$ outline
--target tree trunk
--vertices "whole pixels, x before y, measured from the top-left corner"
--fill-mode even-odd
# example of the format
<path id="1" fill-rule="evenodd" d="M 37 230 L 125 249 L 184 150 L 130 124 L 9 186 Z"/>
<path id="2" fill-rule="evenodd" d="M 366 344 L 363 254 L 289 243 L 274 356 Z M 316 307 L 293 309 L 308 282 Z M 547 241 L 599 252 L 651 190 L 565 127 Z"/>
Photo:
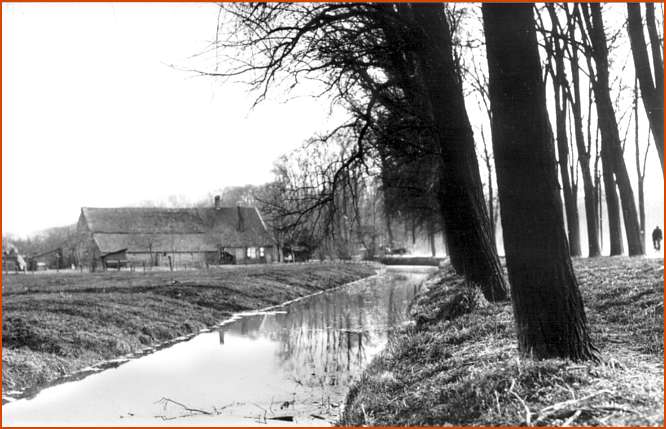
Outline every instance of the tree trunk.
<path id="1" fill-rule="evenodd" d="M 648 31 L 651 47 L 651 51 L 653 59 L 653 64 L 652 62 L 655 78 L 655 88 L 658 94 L 663 94 L 664 86 L 664 69 L 662 56 L 663 44 L 657 31 L 654 9 L 654 3 L 645 3 L 646 11 L 646 24 Z M 660 98 L 663 105 L 663 97 Z"/>
<path id="2" fill-rule="evenodd" d="M 448 255 L 449 253 L 448 249 L 448 245 L 445 232 L 444 231 L 442 227 L 441 237 L 442 239 L 442 247 L 444 256 Z"/>
<path id="3" fill-rule="evenodd" d="M 641 241 L 645 247 L 645 212 L 644 189 L 644 182 L 643 178 L 639 176 L 638 181 L 638 189 L 639 209 L 639 213 L 641 232 Z"/>
<path id="4" fill-rule="evenodd" d="M 410 7 L 413 14 L 419 72 L 423 80 L 435 128 L 434 132 L 442 163 L 442 170 L 440 175 L 439 200 L 452 263 L 457 272 L 464 275 L 467 279 L 479 285 L 486 298 L 491 301 L 503 300 L 508 297 L 500 263 L 490 235 L 489 224 L 474 145 L 473 133 L 466 111 L 462 89 L 453 58 L 451 35 L 441 4 L 414 4 Z"/>
<path id="5" fill-rule="evenodd" d="M 601 157 L 602 163 L 602 175 L 606 199 L 610 247 L 610 256 L 622 255 L 624 251 L 622 236 L 621 220 L 619 199 L 617 194 L 615 181 L 612 169 L 612 162 L 607 152 L 602 145 Z"/>
<path id="6" fill-rule="evenodd" d="M 628 17 L 627 26 L 635 68 L 640 85 L 643 103 L 654 138 L 663 173 L 663 141 L 664 137 L 663 110 L 663 62 L 661 58 L 661 49 L 654 21 L 654 5 L 648 7 L 647 23 L 651 41 L 656 82 L 652 78 L 649 57 L 644 36 L 640 3 L 627 3 Z"/>
<path id="7" fill-rule="evenodd" d="M 601 179 L 599 174 L 595 172 L 595 194 L 597 197 L 596 205 L 597 203 L 597 212 L 599 216 L 599 231 L 600 245 L 602 249 L 604 245 L 603 226 L 603 204 L 602 200 L 603 196 L 602 192 Z"/>
<path id="8" fill-rule="evenodd" d="M 495 235 L 496 229 L 496 217 L 494 207 L 494 200 L 493 177 L 492 163 L 488 151 L 485 136 L 482 127 L 481 132 L 481 136 L 483 145 L 484 155 L 483 157 L 487 171 L 488 193 L 488 211 L 490 230 L 490 236 L 493 243 L 496 247 L 496 239 Z M 492 120 L 492 115 L 488 111 L 489 119 Z"/>
<path id="9" fill-rule="evenodd" d="M 490 237 L 494 246 L 496 247 L 496 217 L 494 207 L 494 193 L 492 181 L 492 172 L 488 172 L 488 178 L 489 182 L 488 183 L 489 190 L 488 201 L 489 220 L 490 228 Z"/>
<path id="10" fill-rule="evenodd" d="M 641 167 L 641 162 L 639 138 L 638 107 L 638 79 L 636 75 L 634 86 L 634 120 L 635 132 L 634 136 L 635 144 L 635 164 L 637 177 L 638 189 L 639 213 L 639 221 L 641 237 L 641 242 L 645 247 L 645 216 L 644 193 L 644 172 Z M 646 152 L 647 154 L 648 147 L 646 147 Z"/>
<path id="11" fill-rule="evenodd" d="M 573 174 L 570 175 L 569 166 L 569 139 L 567 133 L 567 116 L 568 106 L 566 89 L 568 85 L 565 73 L 564 56 L 564 51 L 561 40 L 559 21 L 553 4 L 546 4 L 552 23 L 552 33 L 549 39 L 551 43 L 546 45 L 547 55 L 555 61 L 555 69 L 549 69 L 552 77 L 555 106 L 556 130 L 558 161 L 560 173 L 562 180 L 562 191 L 564 200 L 570 256 L 581 256 L 580 241 L 580 231 L 577 206 L 577 190 L 576 185 L 572 183 Z"/>
<path id="12" fill-rule="evenodd" d="M 624 160 L 615 113 L 610 95 L 608 67 L 608 54 L 600 3 L 590 3 L 592 23 L 589 33 L 598 76 L 593 81 L 593 86 L 597 108 L 598 119 L 601 130 L 602 142 L 602 160 L 604 151 L 615 176 L 621 202 L 628 248 L 630 256 L 643 255 L 644 251 L 640 241 L 640 231 L 636 206 L 630 180 Z"/>
<path id="13" fill-rule="evenodd" d="M 576 360 L 595 359 L 594 350 L 589 336 L 583 304 L 569 255 L 559 192 L 553 142 L 546 109 L 545 87 L 542 79 L 533 14 L 533 4 L 498 4 L 484 3 L 482 7 L 489 69 L 489 91 L 493 117 L 493 141 L 507 266 L 512 289 L 512 298 L 520 351 L 525 355 L 540 358 L 562 357 Z"/>
<path id="14" fill-rule="evenodd" d="M 562 181 L 562 189 L 564 200 L 568 234 L 569 250 L 571 256 L 581 256 L 580 241 L 580 233 L 577 209 L 577 202 L 572 187 L 571 180 L 569 174 L 569 144 L 566 129 L 566 116 L 567 104 L 564 92 L 564 85 L 562 82 L 564 71 L 564 66 L 563 59 L 557 49 L 555 54 L 556 56 L 557 70 L 554 82 L 554 86 L 556 109 L 556 126 L 558 157 L 559 168 Z"/>
<path id="15" fill-rule="evenodd" d="M 388 247 L 393 249 L 394 238 L 392 224 L 392 218 L 391 214 L 392 210 L 389 199 L 387 196 L 387 190 L 390 185 L 387 179 L 387 168 L 389 168 L 387 164 L 386 155 L 380 147 L 379 152 L 381 167 L 381 180 L 383 195 L 383 211 L 388 238 Z"/>
<path id="16" fill-rule="evenodd" d="M 385 213 L 385 218 L 387 231 L 388 239 L 388 246 L 389 248 L 393 248 L 394 239 L 393 234 L 392 226 L 391 217 L 388 213 Z"/>
<path id="17" fill-rule="evenodd" d="M 572 47 L 571 63 L 573 95 L 569 94 L 572 99 L 573 126 L 580 168 L 582 173 L 584 196 L 586 220 L 588 243 L 588 257 L 596 257 L 601 254 L 599 240 L 599 217 L 597 209 L 597 198 L 596 191 L 590 169 L 590 150 L 586 144 L 583 129 L 583 123 L 581 109 L 581 101 L 579 72 L 578 51 L 576 47 Z M 575 40 L 575 25 L 572 17 L 568 16 L 569 21 L 568 26 L 569 36 L 571 40 Z"/>
<path id="18" fill-rule="evenodd" d="M 436 257 L 435 235 L 434 232 L 433 233 L 432 230 L 429 233 L 429 242 L 431 251 L 431 255 L 433 258 Z"/>

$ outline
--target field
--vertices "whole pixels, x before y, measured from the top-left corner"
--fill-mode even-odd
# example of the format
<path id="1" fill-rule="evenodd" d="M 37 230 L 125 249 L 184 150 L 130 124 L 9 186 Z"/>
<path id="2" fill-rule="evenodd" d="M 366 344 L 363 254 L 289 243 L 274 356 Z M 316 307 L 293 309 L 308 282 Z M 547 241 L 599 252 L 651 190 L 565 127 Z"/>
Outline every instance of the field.
<path id="1" fill-rule="evenodd" d="M 3 393 L 45 384 L 57 378 L 101 361 L 111 359 L 212 326 L 236 312 L 262 308 L 343 284 L 376 273 L 373 265 L 319 263 L 312 264 L 236 266 L 197 271 L 156 272 L 50 273 L 4 275 L 2 289 L 2 330 Z"/>
<path id="2" fill-rule="evenodd" d="M 346 411 L 341 423 L 345 425 L 379 425 L 383 426 L 430 425 L 593 426 L 664 425 L 663 320 L 663 259 L 606 257 L 574 260 L 594 343 L 599 350 L 600 363 L 553 360 L 534 361 L 518 355 L 510 303 L 488 304 L 476 293 L 467 291 L 461 278 L 445 269 L 429 280 L 423 293 L 411 309 L 417 323 L 396 334 L 382 354 L 372 362 L 348 395 Z"/>

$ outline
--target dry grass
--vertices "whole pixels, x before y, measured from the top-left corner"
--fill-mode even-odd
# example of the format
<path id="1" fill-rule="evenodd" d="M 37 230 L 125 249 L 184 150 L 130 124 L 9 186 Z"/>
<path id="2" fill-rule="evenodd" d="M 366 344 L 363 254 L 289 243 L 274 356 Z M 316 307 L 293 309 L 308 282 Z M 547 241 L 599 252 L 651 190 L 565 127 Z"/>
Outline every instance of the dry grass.
<path id="1" fill-rule="evenodd" d="M 202 271 L 137 273 L 113 272 L 90 274 L 70 273 L 3 276 L 2 305 L 2 329 L 3 394 L 11 390 L 21 390 L 48 382 L 100 361 L 111 359 L 186 335 L 195 333 L 228 317 L 234 312 L 257 309 L 277 304 L 374 274 L 375 267 L 362 264 L 330 264 L 322 263 L 239 267 Z"/>
<path id="2" fill-rule="evenodd" d="M 450 301 L 452 294 L 465 285 L 446 270 L 430 280 L 429 286 L 413 308 L 414 316 L 423 320 L 419 327 L 412 326 L 395 336 L 381 356 L 374 360 L 348 395 L 346 411 L 340 423 L 347 425 L 499 425 L 595 426 L 663 425 L 663 260 L 619 258 L 578 259 L 574 263 L 583 295 L 594 341 L 599 349 L 603 363 L 599 364 L 554 360 L 535 361 L 518 357 L 510 303 L 480 305 L 452 320 L 432 320 L 444 301 Z"/>

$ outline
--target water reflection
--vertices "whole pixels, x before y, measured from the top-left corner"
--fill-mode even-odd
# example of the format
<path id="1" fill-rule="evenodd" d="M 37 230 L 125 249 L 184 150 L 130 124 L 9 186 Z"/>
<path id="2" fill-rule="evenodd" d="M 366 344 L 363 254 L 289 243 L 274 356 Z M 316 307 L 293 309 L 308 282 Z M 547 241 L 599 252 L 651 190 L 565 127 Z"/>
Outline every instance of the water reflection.
<path id="1" fill-rule="evenodd" d="M 219 331 L 220 344 L 224 344 L 224 335 L 236 335 L 256 339 L 262 338 L 278 342 L 277 357 L 281 370 L 293 381 L 301 385 L 312 387 L 332 386 L 342 383 L 346 385 L 367 362 L 369 356 L 382 346 L 395 327 L 405 321 L 406 308 L 420 285 L 421 276 L 391 273 L 354 288 L 347 293 L 326 293 L 315 298 L 297 302 L 289 306 L 289 311 L 281 314 L 268 314 L 244 318 L 233 324 L 222 327 Z"/>
<path id="2" fill-rule="evenodd" d="M 190 340 L 78 381 L 47 388 L 31 400 L 20 400 L 3 406 L 3 425 L 52 425 L 57 422 L 63 425 L 153 425 L 173 421 L 181 425 L 231 424 L 266 423 L 272 417 L 335 418 L 350 382 L 385 344 L 393 329 L 405 321 L 407 307 L 428 271 L 409 272 L 403 268 L 339 289 L 298 301 L 273 311 L 244 316 L 212 332 L 202 334 Z M 193 413 L 175 405 L 179 403 L 203 412 Z"/>

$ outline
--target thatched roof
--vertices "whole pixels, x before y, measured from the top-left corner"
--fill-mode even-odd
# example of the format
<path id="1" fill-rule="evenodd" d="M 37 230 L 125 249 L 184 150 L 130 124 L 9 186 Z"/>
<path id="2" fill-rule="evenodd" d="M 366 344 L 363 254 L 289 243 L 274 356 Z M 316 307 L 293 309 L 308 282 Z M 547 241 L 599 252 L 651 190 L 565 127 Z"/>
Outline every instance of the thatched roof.
<path id="1" fill-rule="evenodd" d="M 130 252 L 185 252 L 214 251 L 221 247 L 251 247 L 270 246 L 274 244 L 259 213 L 255 208 L 245 207 L 222 207 L 213 208 L 82 208 L 80 226 L 93 234 L 93 239 L 103 253 L 125 248 Z"/>

